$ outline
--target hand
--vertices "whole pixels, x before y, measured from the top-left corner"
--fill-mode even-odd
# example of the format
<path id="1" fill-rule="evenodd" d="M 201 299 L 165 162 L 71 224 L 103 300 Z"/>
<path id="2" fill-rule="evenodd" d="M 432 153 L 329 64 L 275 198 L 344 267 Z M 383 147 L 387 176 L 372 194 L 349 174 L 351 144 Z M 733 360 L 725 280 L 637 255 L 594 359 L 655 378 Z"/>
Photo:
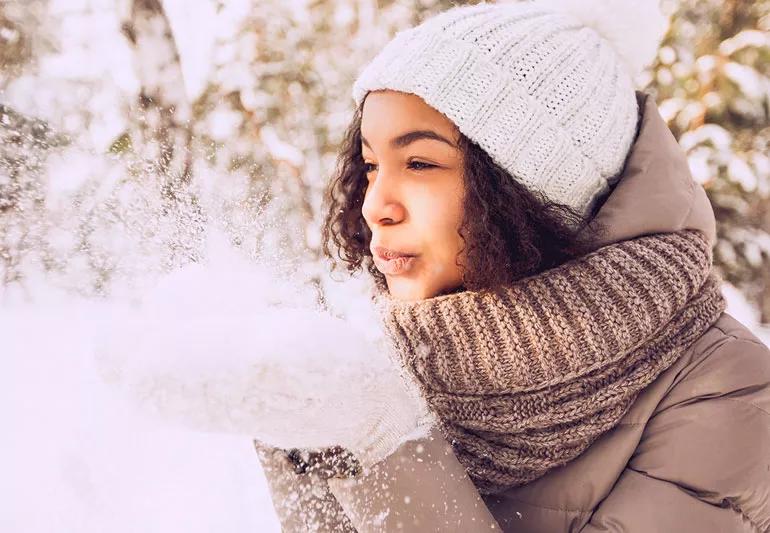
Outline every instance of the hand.
<path id="1" fill-rule="evenodd" d="M 338 445 L 354 453 L 365 468 L 383 459 L 405 441 L 426 436 L 435 421 L 413 383 L 394 360 L 384 336 L 373 338 L 349 323 L 326 312 L 300 307 L 260 306 L 255 299 L 254 312 L 229 313 L 214 309 L 183 313 L 153 313 L 144 308 L 122 310 L 107 320 L 97 339 L 96 358 L 104 378 L 121 386 L 140 406 L 171 422 L 198 430 L 243 434 L 279 448 L 320 448 Z"/>

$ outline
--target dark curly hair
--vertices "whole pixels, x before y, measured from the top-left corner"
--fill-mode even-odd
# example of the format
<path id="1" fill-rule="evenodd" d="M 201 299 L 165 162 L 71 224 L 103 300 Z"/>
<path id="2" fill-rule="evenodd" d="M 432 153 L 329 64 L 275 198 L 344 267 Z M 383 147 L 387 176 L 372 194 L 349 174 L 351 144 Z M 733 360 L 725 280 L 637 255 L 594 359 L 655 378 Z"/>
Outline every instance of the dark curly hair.
<path id="1" fill-rule="evenodd" d="M 460 234 L 467 251 L 462 285 L 448 292 L 458 292 L 462 290 L 487 291 L 554 267 L 593 250 L 591 243 L 602 230 L 597 224 L 591 224 L 567 206 L 550 201 L 541 194 L 525 188 L 473 141 L 460 133 L 459 146 L 464 156 L 464 170 L 465 194 Z M 338 258 L 342 261 L 350 274 L 358 273 L 364 265 L 380 290 L 387 290 L 385 276 L 375 268 L 369 247 L 372 235 L 362 215 L 362 209 L 367 183 L 361 145 L 362 101 L 355 111 L 341 144 L 334 175 L 325 192 L 326 215 L 322 230 L 323 254 L 331 260 L 333 272 Z"/>

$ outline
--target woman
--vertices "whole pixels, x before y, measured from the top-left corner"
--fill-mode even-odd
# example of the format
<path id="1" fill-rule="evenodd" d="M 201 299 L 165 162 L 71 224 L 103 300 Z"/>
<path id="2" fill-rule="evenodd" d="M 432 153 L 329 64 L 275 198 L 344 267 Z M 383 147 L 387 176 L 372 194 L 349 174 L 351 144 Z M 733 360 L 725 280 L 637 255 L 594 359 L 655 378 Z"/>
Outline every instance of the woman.
<path id="1" fill-rule="evenodd" d="M 629 3 L 610 16 L 611 3 L 529 2 L 453 8 L 396 37 L 360 74 L 353 91 L 359 108 L 349 129 L 329 195 L 331 201 L 324 234 L 329 256 L 334 247 L 351 272 L 366 266 L 387 306 L 384 319 L 402 360 L 440 422 L 425 438 L 408 441 L 363 474 L 336 477 L 322 467 L 335 454 L 325 450 L 314 461 L 256 444 L 284 530 L 361 531 L 770 531 L 770 350 L 727 313 L 711 265 L 716 220 L 703 188 L 692 180 L 685 157 L 649 95 L 632 89 L 631 77 L 657 47 L 661 20 L 646 3 Z"/>

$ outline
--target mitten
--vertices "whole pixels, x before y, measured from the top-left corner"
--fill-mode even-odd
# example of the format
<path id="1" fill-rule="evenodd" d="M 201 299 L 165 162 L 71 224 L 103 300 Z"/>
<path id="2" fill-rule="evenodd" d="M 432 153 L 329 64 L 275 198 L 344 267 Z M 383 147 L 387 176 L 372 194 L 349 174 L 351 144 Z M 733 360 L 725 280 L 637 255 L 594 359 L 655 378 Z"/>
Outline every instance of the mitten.
<path id="1" fill-rule="evenodd" d="M 376 463 L 394 451 L 403 441 L 425 437 L 435 421 L 412 379 L 399 364 L 386 337 L 362 330 L 357 324 L 310 306 L 284 305 L 274 300 L 266 305 L 257 291 L 249 295 L 252 302 L 250 311 L 241 306 L 228 307 L 228 302 L 244 300 L 243 284 L 214 279 L 206 269 L 199 268 L 192 274 L 186 273 L 161 290 L 164 296 L 148 294 L 143 305 L 116 307 L 98 329 L 95 356 L 102 377 L 127 394 L 141 410 L 167 422 L 197 430 L 241 434 L 275 447 L 308 449 L 341 446 L 354 454 L 364 468 Z M 167 299 L 176 294 L 192 295 L 210 291 L 216 286 L 217 301 L 206 306 L 191 304 L 187 309 L 168 305 Z"/>

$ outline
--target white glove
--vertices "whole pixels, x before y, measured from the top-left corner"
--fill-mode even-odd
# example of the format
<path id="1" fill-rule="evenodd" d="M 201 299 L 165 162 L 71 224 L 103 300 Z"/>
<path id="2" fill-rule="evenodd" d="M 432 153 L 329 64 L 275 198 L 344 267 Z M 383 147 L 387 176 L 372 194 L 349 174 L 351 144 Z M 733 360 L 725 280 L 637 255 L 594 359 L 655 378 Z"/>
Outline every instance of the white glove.
<path id="1" fill-rule="evenodd" d="M 163 419 L 196 430 L 242 434 L 280 448 L 319 448 L 338 445 L 352 452 L 365 468 L 385 458 L 403 442 L 427 436 L 435 420 L 412 380 L 395 360 L 384 335 L 373 339 L 351 323 L 319 310 L 263 305 L 258 291 L 250 295 L 232 272 L 226 281 L 214 279 L 212 273 L 198 267 L 196 274 L 184 273 L 156 301 L 173 298 L 173 294 L 200 294 L 204 286 L 220 303 L 209 310 L 202 303 L 189 310 L 167 305 L 119 309 L 106 318 L 96 341 L 96 359 L 103 379 L 121 386 L 146 411 L 152 411 Z M 253 311 L 224 312 L 231 295 L 233 301 L 251 300 Z"/>

